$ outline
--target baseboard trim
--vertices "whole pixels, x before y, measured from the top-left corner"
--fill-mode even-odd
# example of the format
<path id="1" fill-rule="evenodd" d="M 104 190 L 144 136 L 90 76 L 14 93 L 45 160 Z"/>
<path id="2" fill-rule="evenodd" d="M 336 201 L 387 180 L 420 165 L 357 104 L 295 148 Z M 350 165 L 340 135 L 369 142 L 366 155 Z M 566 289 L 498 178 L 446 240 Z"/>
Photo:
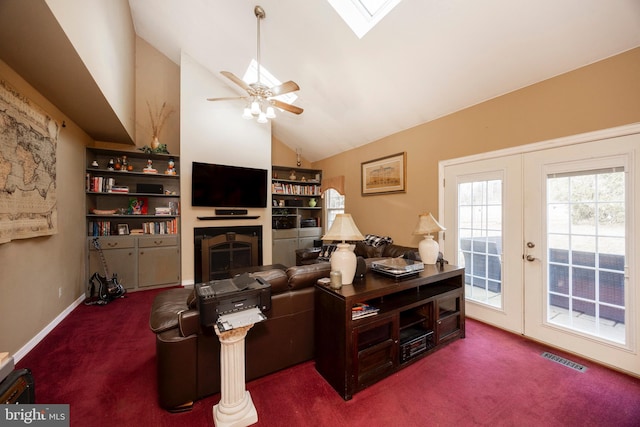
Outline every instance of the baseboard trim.
<path id="1" fill-rule="evenodd" d="M 86 297 L 83 293 L 82 295 L 63 311 L 59 315 L 42 330 L 21 348 L 13 355 L 15 363 L 19 362 L 23 357 L 27 354 L 41 341 L 63 320 L 78 306 L 83 302 Z"/>

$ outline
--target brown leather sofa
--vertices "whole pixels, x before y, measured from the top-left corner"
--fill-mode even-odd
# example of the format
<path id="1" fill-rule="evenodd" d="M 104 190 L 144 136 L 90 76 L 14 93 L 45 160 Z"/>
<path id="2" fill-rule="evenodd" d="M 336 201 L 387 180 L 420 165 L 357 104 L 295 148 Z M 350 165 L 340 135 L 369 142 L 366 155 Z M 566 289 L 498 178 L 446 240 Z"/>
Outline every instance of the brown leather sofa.
<path id="1" fill-rule="evenodd" d="M 401 257 L 403 256 L 412 259 L 420 259 L 417 248 L 398 245 L 391 243 L 384 243 L 377 246 L 369 245 L 364 242 L 356 242 L 354 250 L 355 256 L 360 256 L 366 259 L 371 258 Z M 313 264 L 318 262 L 321 257 L 323 248 L 317 247 L 301 249 L 296 250 L 296 265 L 300 266 Z"/>
<path id="2" fill-rule="evenodd" d="M 156 352 L 159 402 L 162 407 L 171 411 L 189 410 L 195 400 L 220 392 L 220 344 L 212 328 L 203 328 L 200 324 L 193 288 L 175 288 L 158 293 L 153 303 L 150 316 L 150 328 L 156 335 Z M 271 308 L 266 314 L 268 319 L 254 325 L 248 333 L 245 342 L 246 371 L 244 376 L 248 381 L 311 359 L 314 355 L 314 285 L 320 277 L 329 277 L 330 263 L 318 263 L 311 265 L 290 268 L 285 271 L 276 269 L 253 273 L 262 277 L 271 284 L 272 301 Z"/>

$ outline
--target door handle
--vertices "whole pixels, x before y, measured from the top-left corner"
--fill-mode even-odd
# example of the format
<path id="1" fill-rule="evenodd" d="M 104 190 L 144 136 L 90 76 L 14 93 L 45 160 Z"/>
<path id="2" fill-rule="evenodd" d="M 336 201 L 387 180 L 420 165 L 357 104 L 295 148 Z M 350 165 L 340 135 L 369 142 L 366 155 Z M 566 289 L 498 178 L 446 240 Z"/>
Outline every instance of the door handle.
<path id="1" fill-rule="evenodd" d="M 524 257 L 527 261 L 532 262 L 536 260 L 536 259 L 533 255 L 529 254 L 525 254 L 527 255 Z M 529 249 L 531 249 L 535 247 L 535 244 L 532 242 L 530 241 L 526 243 L 526 247 Z"/>

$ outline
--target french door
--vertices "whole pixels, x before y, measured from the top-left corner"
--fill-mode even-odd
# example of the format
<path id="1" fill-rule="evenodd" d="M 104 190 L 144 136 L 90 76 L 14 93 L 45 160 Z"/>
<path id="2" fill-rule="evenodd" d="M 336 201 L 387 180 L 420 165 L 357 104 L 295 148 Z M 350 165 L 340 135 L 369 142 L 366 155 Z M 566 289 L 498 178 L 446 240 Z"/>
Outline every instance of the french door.
<path id="1" fill-rule="evenodd" d="M 465 266 L 466 286 L 466 311 L 469 316 L 621 369 L 640 375 L 640 358 L 638 354 L 640 292 L 637 279 L 638 265 L 640 198 L 636 194 L 640 188 L 640 134 L 636 134 L 550 148 L 543 147 L 518 154 L 444 165 L 444 186 L 441 218 L 448 227 L 444 241 L 445 256 Z"/>
<path id="2" fill-rule="evenodd" d="M 520 240 L 508 236 L 522 236 L 522 204 L 520 193 L 522 185 L 521 156 L 517 155 L 448 166 L 445 171 L 444 222 L 447 226 L 444 250 L 445 257 L 452 263 L 465 266 L 466 314 L 470 317 L 481 319 L 486 322 L 517 333 L 523 333 L 523 278 Z"/>

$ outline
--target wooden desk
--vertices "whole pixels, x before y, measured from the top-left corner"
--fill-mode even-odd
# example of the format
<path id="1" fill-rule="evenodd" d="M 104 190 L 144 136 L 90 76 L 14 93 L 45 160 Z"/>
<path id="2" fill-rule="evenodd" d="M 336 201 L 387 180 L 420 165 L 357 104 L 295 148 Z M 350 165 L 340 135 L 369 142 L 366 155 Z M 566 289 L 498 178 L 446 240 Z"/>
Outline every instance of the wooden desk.
<path id="1" fill-rule="evenodd" d="M 414 276 L 398 280 L 372 272 L 337 291 L 322 285 L 316 285 L 315 302 L 315 355 L 316 369 L 345 400 L 350 400 L 355 393 L 440 348 L 450 342 L 465 335 L 464 296 L 464 268 L 448 265 L 426 265 L 424 271 Z M 352 320 L 352 307 L 358 303 L 365 303 L 379 309 L 376 315 Z"/>

